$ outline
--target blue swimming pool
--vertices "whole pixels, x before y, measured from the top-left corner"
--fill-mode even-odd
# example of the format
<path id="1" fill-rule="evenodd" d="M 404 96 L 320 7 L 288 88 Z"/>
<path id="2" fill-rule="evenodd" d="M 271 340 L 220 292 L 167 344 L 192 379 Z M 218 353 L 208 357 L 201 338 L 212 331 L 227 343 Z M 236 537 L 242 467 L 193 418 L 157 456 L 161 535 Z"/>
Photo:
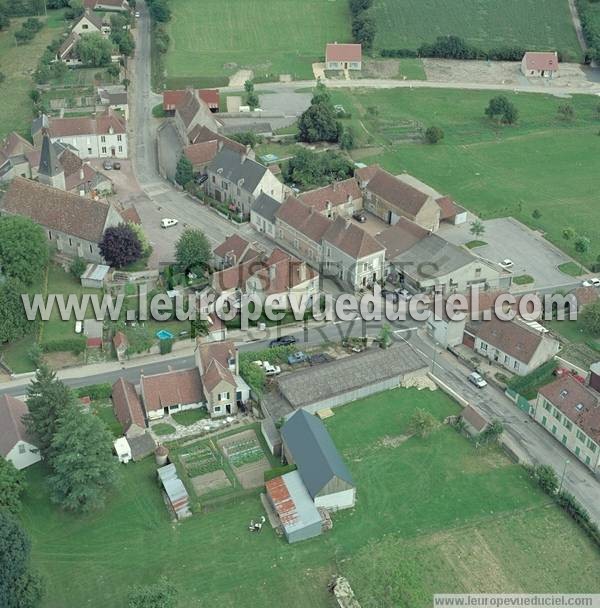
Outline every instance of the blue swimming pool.
<path id="1" fill-rule="evenodd" d="M 161 340 L 166 340 L 171 339 L 174 337 L 172 333 L 167 330 L 163 329 L 157 332 L 156 333 L 156 337 Z"/>

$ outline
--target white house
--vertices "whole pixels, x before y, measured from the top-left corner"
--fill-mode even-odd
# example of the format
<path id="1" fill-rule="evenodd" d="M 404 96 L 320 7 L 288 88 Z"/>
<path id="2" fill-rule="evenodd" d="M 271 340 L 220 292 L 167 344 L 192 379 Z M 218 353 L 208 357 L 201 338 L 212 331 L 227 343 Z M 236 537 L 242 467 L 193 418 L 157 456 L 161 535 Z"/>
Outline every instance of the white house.
<path id="1" fill-rule="evenodd" d="M 32 439 L 28 434 L 23 421 L 23 416 L 27 414 L 28 410 L 25 403 L 7 394 L 0 396 L 0 454 L 14 465 L 19 470 L 27 467 L 41 460 L 39 449 L 35 446 Z"/>
<path id="2" fill-rule="evenodd" d="M 362 70 L 362 49 L 361 44 L 340 44 L 336 43 L 330 43 L 326 45 L 326 53 L 325 68 L 328 70 Z"/>
<path id="3" fill-rule="evenodd" d="M 525 76 L 532 77 L 554 78 L 558 76 L 559 64 L 558 56 L 557 52 L 526 52 L 521 62 L 521 71 Z"/>
<path id="4" fill-rule="evenodd" d="M 198 369 L 194 368 L 189 370 L 173 371 L 147 376 L 142 375 L 140 383 L 140 394 L 148 420 L 155 420 L 171 414 L 186 410 L 199 408 L 206 404 Z"/>
<path id="5" fill-rule="evenodd" d="M 54 118 L 43 115 L 34 120 L 32 126 L 32 136 L 35 146 L 41 147 L 43 134 L 47 132 L 52 142 L 60 142 L 76 149 L 80 158 L 115 158 L 124 159 L 128 157 L 128 142 L 126 120 L 108 107 L 105 112 L 94 117 Z"/>

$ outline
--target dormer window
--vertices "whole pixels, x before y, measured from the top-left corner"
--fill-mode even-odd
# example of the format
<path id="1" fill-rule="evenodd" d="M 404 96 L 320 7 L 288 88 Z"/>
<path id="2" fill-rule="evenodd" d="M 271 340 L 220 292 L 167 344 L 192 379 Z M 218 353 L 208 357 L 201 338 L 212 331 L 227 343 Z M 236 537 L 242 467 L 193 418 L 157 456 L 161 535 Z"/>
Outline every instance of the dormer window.
<path id="1" fill-rule="evenodd" d="M 568 390 L 564 389 L 560 392 L 560 397 L 564 399 L 568 394 Z"/>
<path id="2" fill-rule="evenodd" d="M 579 403 L 575 406 L 575 410 L 576 408 L 577 412 L 579 412 L 583 411 L 584 408 L 583 404 Z"/>

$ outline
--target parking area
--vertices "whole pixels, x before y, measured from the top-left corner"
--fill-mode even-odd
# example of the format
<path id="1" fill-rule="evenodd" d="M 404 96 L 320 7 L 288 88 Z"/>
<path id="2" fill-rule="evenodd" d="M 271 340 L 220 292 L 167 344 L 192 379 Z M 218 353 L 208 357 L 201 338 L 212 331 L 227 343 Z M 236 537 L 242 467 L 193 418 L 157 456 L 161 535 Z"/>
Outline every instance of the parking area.
<path id="1" fill-rule="evenodd" d="M 573 279 L 559 270 L 557 266 L 572 260 L 569 256 L 547 241 L 539 234 L 512 218 L 500 218 L 483 222 L 486 231 L 481 237 L 474 237 L 470 232 L 470 222 L 457 226 L 441 224 L 438 234 L 455 245 L 463 245 L 476 239 L 486 243 L 472 250 L 476 254 L 496 263 L 508 258 L 515 262 L 512 271 L 514 276 L 529 275 L 535 279 L 535 284 L 528 286 L 538 288 L 557 287 L 572 283 Z"/>

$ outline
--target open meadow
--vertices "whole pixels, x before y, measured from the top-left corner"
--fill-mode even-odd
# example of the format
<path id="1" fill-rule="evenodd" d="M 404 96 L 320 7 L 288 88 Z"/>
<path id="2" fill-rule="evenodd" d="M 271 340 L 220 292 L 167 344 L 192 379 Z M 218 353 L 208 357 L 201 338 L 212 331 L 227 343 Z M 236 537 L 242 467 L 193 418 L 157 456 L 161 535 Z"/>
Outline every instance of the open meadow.
<path id="1" fill-rule="evenodd" d="M 496 47 L 526 47 L 530 50 L 558 50 L 571 60 L 578 60 L 582 54 L 572 22 L 567 0 L 482 0 L 431 0 L 427 2 L 420 0 L 375 0 L 373 10 L 377 26 L 375 45 L 377 49 L 417 48 L 424 42 L 433 42 L 439 35 L 456 35 L 484 50 Z"/>
<path id="2" fill-rule="evenodd" d="M 311 64 L 323 58 L 326 42 L 349 42 L 351 38 L 348 0 L 221 0 L 215 10 L 199 10 L 196 0 L 171 0 L 173 16 L 168 28 L 171 42 L 165 63 L 168 83 L 177 78 L 178 87 L 183 84 L 182 79 L 213 78 L 216 84 L 240 69 L 252 69 L 258 80 L 277 80 L 278 74 L 290 74 L 296 79 L 312 78 Z"/>
<path id="3" fill-rule="evenodd" d="M 64 11 L 49 11 L 49 17 L 37 17 L 45 23 L 44 29 L 38 32 L 30 43 L 16 46 L 14 35 L 25 19 L 11 18 L 11 25 L 7 30 L 0 32 L 0 70 L 6 77 L 4 82 L 0 83 L 0 99 L 2 103 L 2 109 L 0 113 L 0 141 L 13 130 L 28 138 L 30 133 L 32 114 L 32 104 L 28 93 L 33 87 L 32 74 L 36 68 L 39 59 L 50 42 L 59 35 L 64 26 L 63 15 Z"/>
<path id="4" fill-rule="evenodd" d="M 597 574 L 600 561 L 597 550 L 556 506 L 529 482 L 524 470 L 496 450 L 481 450 L 445 425 L 427 438 L 407 437 L 409 419 L 417 407 L 427 409 L 439 420 L 458 412 L 458 406 L 442 393 L 399 388 L 341 408 L 326 423 L 357 484 L 357 507 L 333 515 L 334 528 L 320 537 L 289 546 L 268 527 L 260 534 L 250 534 L 245 527 L 263 511 L 256 490 L 213 505 L 179 525 L 170 521 L 155 478 L 154 459 L 122 466 L 122 483 L 103 511 L 82 517 L 63 513 L 49 502 L 40 465 L 28 469 L 23 521 L 33 541 L 33 562 L 47 580 L 46 608 L 123 607 L 127 590 L 133 583 L 148 583 L 165 574 L 179 590 L 182 607 L 220 606 L 224 608 L 244 606 L 279 607 L 283 597 L 289 607 L 330 607 L 332 603 L 325 586 L 336 570 L 348 576 L 363 607 L 429 608 L 434 591 L 497 591 L 600 592 Z"/>
<path id="5" fill-rule="evenodd" d="M 515 126 L 498 126 L 484 116 L 484 108 L 496 93 L 489 91 L 411 89 L 367 90 L 331 90 L 334 103 L 340 103 L 352 116 L 347 123 L 352 125 L 358 140 L 354 158 L 366 163 L 376 162 L 395 174 L 407 171 L 484 218 L 513 216 L 531 227 L 545 232 L 547 239 L 588 266 L 600 255 L 600 217 L 597 211 L 597 194 L 600 187 L 600 177 L 597 166 L 600 155 L 600 103 L 597 97 L 580 95 L 563 100 L 550 95 L 504 93 L 519 109 L 519 120 Z M 565 240 L 562 233 L 566 227 L 572 227 L 577 233 L 591 238 L 591 248 L 583 254 L 575 251 L 573 239 Z M 432 124 L 444 130 L 445 138 L 436 145 L 424 144 L 423 131 Z M 567 103 L 573 106 L 575 116 L 571 121 L 559 117 L 558 106 Z M 536 208 L 542 215 L 532 217 Z"/>

